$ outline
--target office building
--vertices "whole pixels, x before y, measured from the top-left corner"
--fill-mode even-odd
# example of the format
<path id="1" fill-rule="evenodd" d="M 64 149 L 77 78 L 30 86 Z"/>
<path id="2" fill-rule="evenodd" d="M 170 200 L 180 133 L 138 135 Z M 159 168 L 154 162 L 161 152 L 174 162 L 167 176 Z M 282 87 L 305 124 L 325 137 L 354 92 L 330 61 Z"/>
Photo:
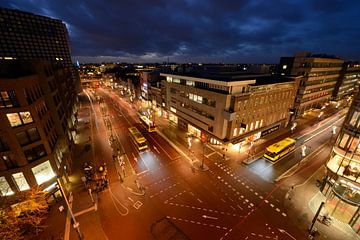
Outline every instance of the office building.
<path id="1" fill-rule="evenodd" d="M 279 78 L 270 78 L 269 76 L 249 75 L 251 76 L 228 75 L 224 76 L 216 75 L 204 77 L 200 76 L 191 76 L 162 73 L 160 75 L 166 77 L 162 82 L 162 95 L 164 99 L 163 106 L 166 110 L 169 119 L 175 123 L 181 128 L 187 131 L 192 135 L 199 138 L 203 135 L 206 135 L 209 142 L 215 144 L 236 144 L 254 141 L 260 137 L 275 131 L 288 125 L 290 117 L 290 109 L 292 108 L 296 89 L 296 83 L 293 79 L 285 81 Z"/>
<path id="2" fill-rule="evenodd" d="M 278 72 L 282 75 L 287 76 L 302 76 L 296 97 L 294 107 L 296 111 L 296 116 L 300 116 L 308 110 L 315 108 L 320 108 L 331 99 L 336 84 L 339 77 L 343 62 L 343 60 L 333 56 L 318 54 L 313 54 L 307 52 L 298 54 L 293 57 L 282 57 L 280 61 Z"/>
<path id="3" fill-rule="evenodd" d="M 353 95 L 355 88 L 356 84 L 360 81 L 360 63 L 356 62 L 345 62 L 342 67 L 339 78 L 334 90 L 333 95 L 334 99 L 339 100 L 344 99 Z"/>

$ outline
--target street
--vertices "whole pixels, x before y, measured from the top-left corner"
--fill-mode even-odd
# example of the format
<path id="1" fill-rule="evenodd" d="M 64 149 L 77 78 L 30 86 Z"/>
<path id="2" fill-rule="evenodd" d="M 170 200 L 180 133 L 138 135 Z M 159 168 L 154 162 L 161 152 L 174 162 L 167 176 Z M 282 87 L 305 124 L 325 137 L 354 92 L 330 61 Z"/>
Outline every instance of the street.
<path id="1" fill-rule="evenodd" d="M 89 102 L 84 103 L 91 112 L 89 116 L 91 124 L 94 166 L 106 163 L 110 187 L 98 195 L 98 212 L 103 230 L 107 239 L 167 239 L 160 236 L 176 236 L 180 239 L 255 239 L 263 238 L 272 239 L 303 239 L 308 234 L 303 231 L 290 219 L 284 206 L 284 195 L 290 185 L 289 179 L 295 176 L 301 171 L 301 175 L 304 180 L 311 175 L 314 168 L 306 165 L 316 161 L 317 168 L 323 160 L 303 159 L 304 165 L 299 166 L 286 181 L 274 181 L 301 160 L 301 143 L 312 147 L 308 149 L 309 158 L 313 157 L 310 153 L 325 145 L 330 136 L 329 131 L 323 130 L 335 123 L 341 125 L 341 116 L 336 116 L 327 123 L 296 137 L 300 138 L 294 151 L 276 163 L 271 163 L 261 158 L 245 167 L 234 161 L 224 161 L 223 156 L 210 146 L 206 148 L 205 164 L 210 169 L 206 171 L 193 170 L 192 162 L 201 159 L 199 153 L 192 154 L 187 151 L 187 140 L 178 137 L 173 126 L 167 125 L 172 144 L 161 135 L 159 131 L 150 133 L 139 123 L 138 114 L 129 102 L 106 89 L 97 89 L 98 100 L 88 91 Z M 139 152 L 131 140 L 127 129 L 132 126 L 136 126 L 148 141 L 148 150 Z M 120 153 L 125 163 L 124 169 L 112 158 Z M 125 182 L 134 182 L 130 188 Z M 115 140 L 109 141 L 112 135 Z"/>

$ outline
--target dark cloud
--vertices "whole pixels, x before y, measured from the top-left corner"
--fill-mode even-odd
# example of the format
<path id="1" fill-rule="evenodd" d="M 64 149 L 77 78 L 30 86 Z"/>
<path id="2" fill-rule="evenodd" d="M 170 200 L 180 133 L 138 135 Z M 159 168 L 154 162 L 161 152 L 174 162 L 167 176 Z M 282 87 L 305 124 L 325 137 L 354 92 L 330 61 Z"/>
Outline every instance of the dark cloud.
<path id="1" fill-rule="evenodd" d="M 261 0 L 244 1 L 238 0 L 223 1 L 197 0 L 186 0 L 182 1 L 168 0 L 125 0 L 119 1 L 77 0 L 50 1 L 46 0 L 2 0 L 0 7 L 14 8 L 63 20 L 67 24 L 69 31 L 73 56 L 81 60 L 139 61 L 144 62 L 163 61 L 168 58 L 172 61 L 231 62 L 277 62 L 281 56 L 289 56 L 298 51 L 324 52 L 341 56 L 347 59 L 358 59 L 360 52 L 358 41 L 360 35 L 357 10 L 360 9 L 360 1 L 352 0 L 347 1 L 333 0 L 314 1 L 310 0 L 279 0 L 275 1 Z"/>

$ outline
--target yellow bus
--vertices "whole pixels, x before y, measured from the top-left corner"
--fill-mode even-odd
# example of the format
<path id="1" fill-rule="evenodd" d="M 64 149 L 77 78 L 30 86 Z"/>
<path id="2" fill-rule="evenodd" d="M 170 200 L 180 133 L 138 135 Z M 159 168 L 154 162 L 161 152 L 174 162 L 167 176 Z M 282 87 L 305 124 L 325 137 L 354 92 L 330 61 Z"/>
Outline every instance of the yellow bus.
<path id="1" fill-rule="evenodd" d="M 156 130 L 154 122 L 149 119 L 145 116 L 140 115 L 140 120 L 144 127 L 146 127 L 147 131 L 152 132 L 154 132 Z"/>
<path id="2" fill-rule="evenodd" d="M 141 133 L 136 127 L 130 127 L 129 130 L 131 138 L 135 144 L 138 150 L 143 150 L 148 148 L 146 139 L 145 138 Z"/>
<path id="3" fill-rule="evenodd" d="M 295 145 L 296 141 L 294 139 L 288 138 L 286 138 L 278 142 L 267 147 L 265 152 L 264 157 L 271 161 L 275 161 L 279 160 L 279 159 L 295 149 Z"/>

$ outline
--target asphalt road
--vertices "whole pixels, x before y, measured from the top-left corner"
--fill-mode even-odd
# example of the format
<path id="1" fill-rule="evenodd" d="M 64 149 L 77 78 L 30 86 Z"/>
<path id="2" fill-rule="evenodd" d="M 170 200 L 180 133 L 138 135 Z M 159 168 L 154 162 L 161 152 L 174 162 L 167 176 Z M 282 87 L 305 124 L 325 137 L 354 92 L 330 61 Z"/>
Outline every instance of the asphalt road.
<path id="1" fill-rule="evenodd" d="M 240 166 L 233 161 L 205 161 L 210 170 L 204 172 L 192 169 L 188 159 L 177 151 L 157 133 L 149 133 L 139 123 L 137 114 L 134 108 L 125 100 L 107 90 L 99 89 L 98 94 L 103 100 L 101 104 L 93 101 L 91 109 L 94 154 L 95 164 L 106 162 L 110 181 L 110 188 L 102 192 L 99 197 L 98 210 L 104 231 L 108 239 L 155 239 L 168 239 L 172 236 L 176 239 L 287 239 L 303 239 L 307 234 L 300 230 L 288 217 L 283 205 L 284 189 L 282 183 L 271 183 L 274 179 L 299 160 L 300 154 L 297 150 L 276 164 L 270 164 L 266 161 L 260 160 L 252 164 L 248 168 Z M 133 194 L 120 183 L 117 170 L 112 157 L 113 153 L 108 140 L 110 130 L 116 137 L 121 146 L 120 151 L 125 152 L 127 166 L 136 176 L 139 181 L 145 188 L 147 193 L 143 196 Z M 131 142 L 127 129 L 131 126 L 137 126 L 148 140 L 149 150 L 144 152 L 139 152 Z M 325 131 L 305 143 L 312 146 L 312 152 L 328 138 Z M 312 170 L 306 170 L 304 176 L 310 175 Z M 210 147 L 205 154 L 212 155 Z M 111 125 L 111 130 L 106 125 L 108 120 Z"/>
<path id="2" fill-rule="evenodd" d="M 338 114 L 315 125 L 310 127 L 303 131 L 295 135 L 290 136 L 297 140 L 295 150 L 291 152 L 276 162 L 272 162 L 262 157 L 247 166 L 252 172 L 256 174 L 260 177 L 268 181 L 273 182 L 279 177 L 283 174 L 289 169 L 295 165 L 299 164 L 300 161 L 306 161 L 307 157 L 312 154 L 327 143 L 332 136 L 333 126 L 337 126 L 337 129 L 339 129 L 344 119 L 344 115 Z M 306 145 L 305 157 L 302 156 L 302 145 Z"/>

